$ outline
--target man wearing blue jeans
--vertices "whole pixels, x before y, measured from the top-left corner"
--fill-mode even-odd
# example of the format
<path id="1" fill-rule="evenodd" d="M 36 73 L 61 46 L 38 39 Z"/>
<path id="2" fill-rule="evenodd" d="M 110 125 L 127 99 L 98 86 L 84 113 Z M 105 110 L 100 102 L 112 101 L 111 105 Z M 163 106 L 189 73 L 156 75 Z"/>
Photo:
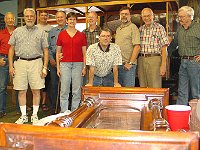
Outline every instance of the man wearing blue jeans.
<path id="1" fill-rule="evenodd" d="M 121 65 L 122 63 L 121 50 L 120 52 L 119 46 L 113 43 L 109 43 L 111 42 L 111 33 L 109 29 L 102 29 L 100 33 L 99 39 L 99 43 L 91 44 L 87 50 L 86 57 L 86 63 L 89 67 L 89 83 L 85 85 L 88 86 L 111 86 L 118 87 L 122 86 L 118 83 L 118 65 Z"/>
<path id="2" fill-rule="evenodd" d="M 51 114 L 55 114 L 56 107 L 56 103 L 57 97 L 59 93 L 58 92 L 58 82 L 59 82 L 57 74 L 56 61 L 56 44 L 58 36 L 59 33 L 67 28 L 66 21 L 66 13 L 63 11 L 58 11 L 55 16 L 56 18 L 57 26 L 52 28 L 49 33 L 48 37 L 49 51 L 49 60 L 50 78 L 50 90 L 49 97 L 51 105 Z"/>
<path id="3" fill-rule="evenodd" d="M 170 55 L 178 46 L 178 50 L 180 57 L 181 55 L 181 63 L 179 71 L 179 76 L 178 95 L 177 104 L 182 105 L 188 105 L 188 100 L 193 99 L 199 99 L 200 97 L 200 24 L 194 21 L 193 20 L 194 15 L 194 11 L 191 7 L 187 6 L 184 6 L 179 9 L 178 14 L 179 23 L 182 25 L 178 28 L 173 40 L 170 44 L 169 48 L 168 49 Z"/>
<path id="4" fill-rule="evenodd" d="M 123 65 L 120 65 L 118 71 L 119 69 L 119 83 L 124 87 L 134 87 L 135 85 L 135 76 L 137 60 L 137 57 L 140 50 L 140 34 L 138 29 L 136 25 L 132 23 L 131 24 L 131 19 L 130 8 L 128 7 L 122 7 L 120 11 L 120 19 L 122 24 L 118 27 L 116 31 L 115 42 L 119 46 L 121 50 L 122 58 Z"/>
<path id="5" fill-rule="evenodd" d="M 4 17 L 5 25 L 5 29 L 1 30 L 0 33 L 0 77 L 1 75 L 0 84 L 0 118 L 4 117 L 6 114 L 6 90 L 8 82 L 9 77 L 8 62 L 8 53 L 10 46 L 8 43 L 9 39 L 15 28 L 14 26 L 15 18 L 13 13 L 9 12 L 5 14 L 5 19 Z"/>

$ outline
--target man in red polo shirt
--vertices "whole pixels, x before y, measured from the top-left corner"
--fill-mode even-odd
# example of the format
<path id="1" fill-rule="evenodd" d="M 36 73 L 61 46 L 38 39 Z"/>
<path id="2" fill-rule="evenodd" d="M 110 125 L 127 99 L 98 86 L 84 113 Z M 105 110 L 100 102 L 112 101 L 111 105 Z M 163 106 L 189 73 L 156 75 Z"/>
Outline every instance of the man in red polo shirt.
<path id="1" fill-rule="evenodd" d="M 10 12 L 6 13 L 4 18 L 5 24 L 5 29 L 1 30 L 0 33 L 0 77 L 1 75 L 0 84 L 0 118 L 1 118 L 6 115 L 6 89 L 8 82 L 8 78 L 9 74 L 8 69 L 8 53 L 10 46 L 8 43 L 9 40 L 11 35 L 15 28 L 14 26 L 15 18 L 14 14 Z"/>

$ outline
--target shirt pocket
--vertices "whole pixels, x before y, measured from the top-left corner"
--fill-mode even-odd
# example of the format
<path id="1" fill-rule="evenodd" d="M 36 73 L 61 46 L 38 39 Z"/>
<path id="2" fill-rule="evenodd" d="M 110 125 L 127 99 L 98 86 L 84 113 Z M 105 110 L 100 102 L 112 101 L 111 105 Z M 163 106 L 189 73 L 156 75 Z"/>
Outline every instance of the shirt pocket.
<path id="1" fill-rule="evenodd" d="M 196 48 L 197 50 L 200 44 L 200 41 L 198 37 L 195 35 L 188 35 L 186 39 L 186 47 L 191 48 L 195 50 Z"/>
<path id="2" fill-rule="evenodd" d="M 41 40 L 39 39 L 42 39 L 38 36 L 32 38 L 32 43 L 35 45 L 33 46 L 37 46 L 41 45 Z"/>

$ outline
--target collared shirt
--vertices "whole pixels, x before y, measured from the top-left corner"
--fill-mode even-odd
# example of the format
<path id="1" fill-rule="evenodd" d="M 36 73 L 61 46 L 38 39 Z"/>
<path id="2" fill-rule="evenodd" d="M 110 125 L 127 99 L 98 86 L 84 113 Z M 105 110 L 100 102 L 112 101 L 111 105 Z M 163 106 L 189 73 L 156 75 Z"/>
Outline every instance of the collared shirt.
<path id="1" fill-rule="evenodd" d="M 8 43 L 8 42 L 10 38 L 11 34 L 9 33 L 7 28 L 6 28 L 2 30 L 0 30 L 0 54 L 6 54 L 7 56 L 10 46 Z"/>
<path id="2" fill-rule="evenodd" d="M 66 25 L 61 29 L 59 29 L 57 25 L 57 27 L 54 27 L 50 30 L 48 38 L 49 50 L 49 55 L 50 59 L 54 59 L 55 61 L 56 57 L 55 59 L 56 55 L 56 44 L 59 33 L 67 28 L 67 25 Z"/>
<path id="3" fill-rule="evenodd" d="M 90 45 L 87 50 L 86 55 L 86 65 L 93 66 L 95 67 L 95 71 L 94 74 L 100 77 L 103 77 L 111 73 L 113 66 L 118 65 L 122 65 L 122 59 L 121 52 L 119 46 L 113 43 L 110 43 L 109 51 L 103 52 L 105 51 L 102 51 L 98 44 L 99 43 L 95 43 L 95 44 Z"/>
<path id="4" fill-rule="evenodd" d="M 43 25 L 39 24 L 35 25 L 40 29 L 44 30 L 45 32 L 46 37 L 48 38 L 48 35 L 50 31 L 50 30 L 54 27 L 49 24 Z"/>
<path id="5" fill-rule="evenodd" d="M 194 21 L 192 21 L 192 22 L 188 29 L 185 29 L 183 26 L 179 27 L 175 35 L 173 40 L 170 44 L 169 49 L 168 47 L 169 53 L 170 53 L 178 47 L 178 51 L 180 56 L 192 56 L 199 55 L 200 53 L 200 24 Z"/>
<path id="6" fill-rule="evenodd" d="M 164 45 L 168 45 L 168 38 L 165 31 L 164 27 L 158 23 L 154 22 L 148 27 L 145 25 L 144 25 L 139 28 L 140 33 L 140 37 L 141 45 L 140 43 L 141 48 L 140 53 L 150 54 L 152 53 L 156 53 L 161 54 L 161 49 Z"/>
<path id="7" fill-rule="evenodd" d="M 115 42 L 118 46 L 119 44 L 120 50 L 121 48 L 122 58 L 123 62 L 129 62 L 135 45 L 140 44 L 140 34 L 138 29 L 136 25 L 130 22 L 124 26 L 123 24 L 119 27 L 118 27 L 116 31 Z M 134 63 L 136 64 L 136 60 Z"/>
<path id="8" fill-rule="evenodd" d="M 87 45 L 85 34 L 79 31 L 77 31 L 75 35 L 72 37 L 68 34 L 66 30 L 64 30 L 59 33 L 57 42 L 57 46 L 62 46 L 62 49 L 63 57 L 61 61 L 62 62 L 83 62 L 83 54 L 82 47 Z"/>
<path id="9" fill-rule="evenodd" d="M 34 58 L 39 56 L 43 56 L 43 52 L 44 48 L 48 48 L 48 44 L 47 39 L 45 35 L 45 32 L 34 25 L 32 28 L 28 29 L 26 25 L 21 27 L 16 28 L 11 36 L 9 41 L 8 43 L 13 46 L 15 47 L 15 52 L 16 56 L 22 57 L 25 58 Z"/>
<path id="10" fill-rule="evenodd" d="M 83 31 L 84 35 L 85 34 L 87 41 L 87 47 L 88 47 L 93 44 L 98 42 L 99 40 L 99 36 L 101 29 L 99 26 L 97 26 L 94 31 L 91 32 L 89 28 L 88 28 L 84 30 Z"/>

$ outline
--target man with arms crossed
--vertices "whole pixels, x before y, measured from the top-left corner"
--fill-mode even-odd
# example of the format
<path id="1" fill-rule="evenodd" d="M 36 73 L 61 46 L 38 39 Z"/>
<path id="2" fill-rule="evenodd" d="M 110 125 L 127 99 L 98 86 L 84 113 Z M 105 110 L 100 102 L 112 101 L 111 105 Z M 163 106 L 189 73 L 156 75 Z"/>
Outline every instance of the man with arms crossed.
<path id="1" fill-rule="evenodd" d="M 34 25 L 36 18 L 35 10 L 31 8 L 26 8 L 24 11 L 24 18 L 26 25 L 18 28 L 14 31 L 9 41 L 9 43 L 11 46 L 9 50 L 9 54 L 8 58 L 9 62 L 9 71 L 10 75 L 14 77 L 13 79 L 14 89 L 19 91 L 18 97 L 19 99 L 20 108 L 22 115 L 15 123 L 20 124 L 24 124 L 22 123 L 28 122 L 28 117 L 26 113 L 26 94 L 28 87 L 28 83 L 32 91 L 33 97 L 33 113 L 31 117 L 31 121 L 34 125 L 38 120 L 37 111 L 38 113 L 40 98 L 40 89 L 45 87 L 44 79 L 47 75 L 48 55 L 48 44 L 47 39 L 43 30 L 38 29 L 38 27 Z M 13 65 L 13 60 L 14 52 L 16 55 L 16 59 Z M 42 61 L 42 57 L 44 57 L 44 62 Z"/>
<path id="2" fill-rule="evenodd" d="M 101 30 L 102 29 L 98 26 L 97 25 L 98 16 L 96 12 L 89 12 L 88 17 L 88 21 L 89 27 L 84 30 L 83 31 L 84 35 L 85 34 L 87 41 L 87 48 L 91 45 L 97 43 L 99 40 L 99 34 Z M 87 66 L 86 75 L 84 77 L 83 81 L 83 85 L 87 84 L 88 82 L 88 68 Z"/>

